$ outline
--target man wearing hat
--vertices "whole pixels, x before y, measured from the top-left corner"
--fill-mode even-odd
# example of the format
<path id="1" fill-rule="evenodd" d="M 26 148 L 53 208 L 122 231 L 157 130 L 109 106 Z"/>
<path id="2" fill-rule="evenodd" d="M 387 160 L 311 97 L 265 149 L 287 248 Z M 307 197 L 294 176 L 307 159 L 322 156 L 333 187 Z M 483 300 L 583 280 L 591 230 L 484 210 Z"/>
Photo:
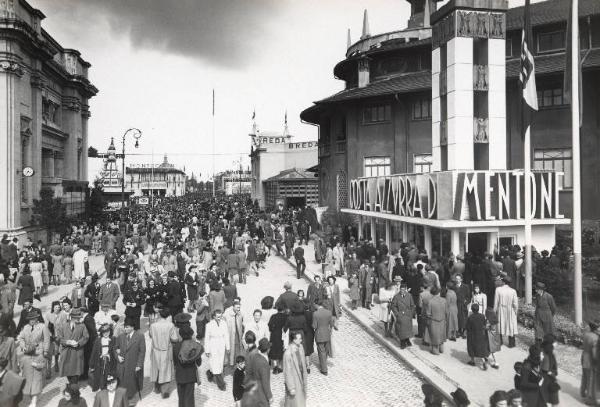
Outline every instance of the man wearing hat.
<path id="1" fill-rule="evenodd" d="M 122 385 L 127 391 L 127 399 L 131 400 L 137 395 L 141 400 L 141 391 L 143 387 L 143 380 L 144 364 L 146 348 L 144 335 L 135 329 L 136 320 L 126 316 L 124 324 L 124 332 L 117 338 L 115 347 L 118 361 L 117 368 L 117 374 L 120 379 Z"/>
<path id="2" fill-rule="evenodd" d="M 194 388 L 199 379 L 197 367 L 201 364 L 202 360 L 203 346 L 199 343 L 193 340 L 194 330 L 188 326 L 184 326 L 179 330 L 182 341 L 173 344 L 175 379 L 177 386 L 177 392 L 179 401 L 179 405 L 187 407 L 195 407 Z"/>
<path id="3" fill-rule="evenodd" d="M 94 316 L 100 307 L 99 297 L 100 291 L 101 286 L 98 281 L 99 278 L 97 273 L 94 273 L 91 277 L 91 282 L 85 289 L 84 296 L 87 301 L 87 307 L 90 315 Z"/>
<path id="4" fill-rule="evenodd" d="M 508 347 L 511 348 L 515 346 L 515 335 L 517 334 L 518 326 L 517 322 L 518 302 L 518 297 L 516 291 L 508 284 L 512 281 L 509 276 L 505 276 L 502 280 L 499 281 L 499 285 L 496 289 L 495 293 L 494 308 L 498 318 L 498 331 L 501 336 L 508 336 Z"/>
<path id="5" fill-rule="evenodd" d="M 13 407 L 17 407 L 23 396 L 23 388 L 25 383 L 25 379 L 7 368 L 8 364 L 8 360 L 4 357 L 0 357 L 0 406 Z"/>
<path id="6" fill-rule="evenodd" d="M 25 325 L 26 326 L 29 320 L 29 314 L 35 314 L 39 320 L 39 322 L 45 322 L 39 309 L 32 306 L 32 298 L 26 298 L 23 303 L 23 308 L 21 311 L 19 322 L 16 329 L 16 334 L 19 334 Z"/>
<path id="7" fill-rule="evenodd" d="M 267 407 L 271 404 L 273 397 L 270 384 L 271 376 L 268 354 L 270 347 L 269 339 L 263 338 L 259 341 L 257 354 L 252 359 L 252 363 L 247 364 L 246 372 L 245 383 L 256 381 L 257 385 L 256 398 L 256 403 L 252 406 L 261 407 Z"/>
<path id="8" fill-rule="evenodd" d="M 408 285 L 402 282 L 400 285 L 400 290 L 393 298 L 391 304 L 391 308 L 395 321 L 395 332 L 400 342 L 401 350 L 408 346 L 413 346 L 409 339 L 413 334 L 412 320 L 416 307 L 414 303 L 413 298 L 407 291 Z"/>
<path id="9" fill-rule="evenodd" d="M 545 335 L 552 334 L 555 332 L 553 318 L 556 311 L 556 307 L 554 299 L 552 295 L 546 291 L 546 285 L 542 282 L 536 282 L 535 316 L 535 335 L 536 341 L 541 343 Z"/>
<path id="10" fill-rule="evenodd" d="M 100 391 L 95 394 L 94 407 L 129 407 L 129 403 L 126 389 L 119 387 L 119 382 L 117 377 L 109 374 L 106 381 L 106 389 Z"/>
<path id="11" fill-rule="evenodd" d="M 229 353 L 229 359 L 226 363 L 232 366 L 235 366 L 235 358 L 239 355 L 243 353 L 243 347 L 244 343 L 243 336 L 245 331 L 244 318 L 241 312 L 241 304 L 239 299 L 235 299 L 232 306 L 224 310 L 223 317 L 227 324 L 229 335 L 229 341 L 231 350 Z"/>
<path id="12" fill-rule="evenodd" d="M 60 376 L 67 377 L 70 383 L 77 384 L 79 380 L 79 376 L 83 373 L 84 365 L 84 346 L 90 338 L 87 329 L 81 322 L 82 313 L 80 309 L 73 309 L 70 314 L 70 320 L 64 321 L 55 328 L 56 337 L 60 345 L 59 368 Z"/>
<path id="13" fill-rule="evenodd" d="M 466 407 L 470 405 L 470 401 L 465 391 L 461 388 L 457 388 L 456 391 L 450 393 L 456 406 L 459 407 Z"/>
<path id="14" fill-rule="evenodd" d="M 168 283 L 166 287 L 166 306 L 169 308 L 171 315 L 176 315 L 183 312 L 185 301 L 185 294 L 184 287 L 177 280 L 175 272 L 168 272 Z"/>

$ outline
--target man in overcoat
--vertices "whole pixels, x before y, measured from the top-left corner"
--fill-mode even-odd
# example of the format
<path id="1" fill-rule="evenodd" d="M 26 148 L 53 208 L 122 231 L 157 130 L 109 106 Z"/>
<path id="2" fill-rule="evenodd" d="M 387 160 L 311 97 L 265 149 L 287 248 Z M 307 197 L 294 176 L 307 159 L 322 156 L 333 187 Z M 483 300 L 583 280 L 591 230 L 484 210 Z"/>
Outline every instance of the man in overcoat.
<path id="1" fill-rule="evenodd" d="M 428 330 L 429 342 L 431 346 L 431 353 L 435 355 L 443 352 L 443 345 L 446 339 L 446 320 L 448 312 L 448 305 L 446 299 L 440 296 L 440 291 L 436 286 L 431 289 L 432 298 L 424 309 L 428 324 Z"/>
<path id="2" fill-rule="evenodd" d="M 463 276 L 458 274 L 455 276 L 455 280 L 454 291 L 456 292 L 458 313 L 458 336 L 466 337 L 465 333 L 466 327 L 466 323 L 468 315 L 468 305 L 471 301 L 471 290 L 468 284 L 463 283 Z"/>
<path id="3" fill-rule="evenodd" d="M 70 383 L 77 384 L 79 380 L 79 376 L 82 375 L 84 367 L 84 346 L 90 338 L 86 327 L 81 322 L 82 312 L 78 309 L 73 309 L 70 314 L 70 320 L 67 320 L 55 327 L 56 336 L 60 344 L 59 371 L 62 377 L 67 377 Z"/>
<path id="4" fill-rule="evenodd" d="M 317 309 L 313 314 L 312 326 L 315 331 L 314 337 L 316 341 L 321 374 L 328 375 L 327 360 L 327 356 L 331 354 L 331 331 L 334 326 L 334 323 L 331 311 L 330 311 L 322 306 L 322 301 L 317 304 Z"/>
<path id="5" fill-rule="evenodd" d="M 125 332 L 118 337 L 116 343 L 116 350 L 118 357 L 117 373 L 120 380 L 121 386 L 127 389 L 127 397 L 130 401 L 137 395 L 141 398 L 141 391 L 143 387 L 143 379 L 144 363 L 146 348 L 144 335 L 135 329 L 136 322 L 134 318 L 126 317 L 124 324 L 124 328 Z"/>
<path id="6" fill-rule="evenodd" d="M 482 358 L 482 369 L 487 371 L 487 358 L 489 355 L 488 337 L 486 331 L 486 317 L 479 312 L 479 305 L 475 303 L 471 306 L 472 314 L 468 317 L 466 326 L 467 336 L 467 351 L 470 358 L 469 365 L 474 366 L 476 365 L 475 358 Z"/>
<path id="7" fill-rule="evenodd" d="M 305 354 L 302 342 L 303 333 L 299 332 L 292 332 L 292 340 L 289 346 L 286 350 L 283 357 L 283 369 L 285 389 L 285 407 L 306 407 L 307 385 L 307 371 Z"/>
<path id="8" fill-rule="evenodd" d="M 412 321 L 416 308 L 412 297 L 408 292 L 406 283 L 400 283 L 400 290 L 393 298 L 391 304 L 391 308 L 395 321 L 395 332 L 400 342 L 401 350 L 411 345 L 410 338 L 413 334 Z"/>
<path id="9" fill-rule="evenodd" d="M 554 299 L 552 295 L 546 291 L 546 285 L 542 282 L 536 282 L 536 291 L 537 295 L 535 301 L 536 308 L 535 309 L 535 337 L 537 342 L 541 343 L 545 336 L 549 334 L 555 334 L 553 317 L 556 312 L 556 307 Z"/>
<path id="10" fill-rule="evenodd" d="M 8 363 L 9 362 L 5 357 L 0 357 L 0 406 L 11 407 L 17 407 L 23 396 L 23 388 L 25 384 L 25 379 L 14 372 L 7 369 Z"/>
<path id="11" fill-rule="evenodd" d="M 508 348 L 511 348 L 515 346 L 515 337 L 518 328 L 517 324 L 518 298 L 516 291 L 507 284 L 511 282 L 511 280 L 508 276 L 504 276 L 504 281 L 500 280 L 495 292 L 494 311 L 497 315 L 498 319 L 498 331 L 501 336 L 508 336 L 509 340 Z"/>
<path id="12" fill-rule="evenodd" d="M 160 319 L 152 324 L 149 330 L 149 334 L 151 341 L 151 366 L 150 381 L 155 383 L 154 391 L 157 393 L 162 393 L 163 398 L 169 398 L 169 385 L 173 378 L 172 343 L 181 340 L 173 323 L 167 319 L 170 314 L 168 309 L 164 309 L 160 311 Z"/>
<path id="13" fill-rule="evenodd" d="M 105 302 L 109 302 L 111 305 L 111 307 L 114 311 L 116 308 L 116 303 L 120 295 L 120 290 L 118 285 L 113 282 L 107 277 L 106 283 L 100 288 L 99 297 L 98 299 L 100 303 Z"/>
<path id="14" fill-rule="evenodd" d="M 365 259 L 362 265 L 359 270 L 359 285 L 361 300 L 363 308 L 370 309 L 371 305 L 373 284 L 375 278 L 373 274 L 374 274 L 374 269 Z"/>
<path id="15" fill-rule="evenodd" d="M 258 352 L 251 357 L 246 367 L 246 374 L 245 383 L 256 381 L 257 388 L 255 396 L 255 402 L 251 406 L 262 407 L 268 407 L 271 403 L 273 397 L 270 384 L 270 378 L 271 372 L 268 355 L 270 344 L 268 339 L 263 338 L 259 341 Z"/>
<path id="16" fill-rule="evenodd" d="M 245 330 L 243 314 L 241 312 L 241 306 L 240 301 L 236 299 L 231 307 L 229 307 L 224 311 L 223 316 L 227 325 L 229 336 L 229 342 L 232 350 L 229 353 L 229 360 L 225 362 L 231 366 L 235 366 L 235 358 L 239 355 L 243 354 L 244 344 L 244 338 L 243 338 Z"/>

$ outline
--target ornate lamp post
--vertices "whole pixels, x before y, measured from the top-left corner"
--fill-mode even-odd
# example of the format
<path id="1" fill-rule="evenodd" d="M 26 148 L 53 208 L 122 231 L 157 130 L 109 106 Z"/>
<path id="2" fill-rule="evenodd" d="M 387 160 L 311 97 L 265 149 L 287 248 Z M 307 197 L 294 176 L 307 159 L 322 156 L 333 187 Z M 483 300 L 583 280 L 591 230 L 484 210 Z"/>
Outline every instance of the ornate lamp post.
<path id="1" fill-rule="evenodd" d="M 121 197 L 121 210 L 124 210 L 125 206 L 124 204 L 125 202 L 125 140 L 127 134 L 132 133 L 135 140 L 135 148 L 139 148 L 139 140 L 142 135 L 142 131 L 137 128 L 128 128 L 124 133 L 122 137 L 122 174 Z"/>

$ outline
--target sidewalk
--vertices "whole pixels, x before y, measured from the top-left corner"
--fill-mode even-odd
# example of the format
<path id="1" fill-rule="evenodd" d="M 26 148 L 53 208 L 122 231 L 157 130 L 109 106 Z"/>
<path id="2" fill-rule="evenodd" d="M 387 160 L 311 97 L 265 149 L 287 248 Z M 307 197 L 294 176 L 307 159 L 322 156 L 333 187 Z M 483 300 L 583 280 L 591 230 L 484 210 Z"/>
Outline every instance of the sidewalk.
<path id="1" fill-rule="evenodd" d="M 473 405 L 489 406 L 489 398 L 495 390 L 509 390 L 513 387 L 514 363 L 523 361 L 527 355 L 525 349 L 520 347 L 510 348 L 503 346 L 501 351 L 495 354 L 500 369 L 490 369 L 483 371 L 478 367 L 473 367 L 468 365 L 469 358 L 466 349 L 466 339 L 459 339 L 455 342 L 446 341 L 444 345 L 444 353 L 436 356 L 431 354 L 428 347 L 422 347 L 420 339 L 412 338 L 413 346 L 401 351 L 397 340 L 384 337 L 383 324 L 375 317 L 371 311 L 361 308 L 351 311 L 346 278 L 338 278 L 337 282 L 340 288 L 343 311 L 352 317 L 370 333 L 378 342 L 386 347 L 425 378 L 448 398 L 453 399 L 449 394 L 461 386 L 466 392 Z M 581 406 L 585 405 L 579 396 L 580 377 L 559 369 L 558 376 L 558 381 L 561 387 L 560 398 L 561 405 L 572 406 Z M 307 265 L 305 275 L 311 282 L 316 274 L 322 276 L 321 264 L 315 263 L 313 245 L 303 245 Z M 293 258 L 287 262 L 295 268 Z M 413 319 L 413 326 L 416 333 L 416 319 Z"/>

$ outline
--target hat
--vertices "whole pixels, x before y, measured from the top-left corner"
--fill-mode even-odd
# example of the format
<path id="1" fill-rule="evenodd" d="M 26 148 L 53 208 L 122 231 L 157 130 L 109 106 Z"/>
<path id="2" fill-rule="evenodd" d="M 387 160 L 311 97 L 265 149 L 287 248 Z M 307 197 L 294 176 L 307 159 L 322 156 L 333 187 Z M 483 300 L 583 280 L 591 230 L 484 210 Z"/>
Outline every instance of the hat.
<path id="1" fill-rule="evenodd" d="M 118 381 L 118 378 L 109 374 L 109 375 L 106 376 L 106 383 L 109 384 Z"/>
<path id="2" fill-rule="evenodd" d="M 258 346 L 259 351 L 263 353 L 267 352 L 270 349 L 271 345 L 268 339 L 267 338 L 264 338 L 260 339 Z"/>
<path id="3" fill-rule="evenodd" d="M 76 318 L 80 318 L 82 317 L 82 313 L 80 309 L 78 308 L 74 308 L 70 313 L 70 315 L 71 319 Z"/>
<path id="4" fill-rule="evenodd" d="M 128 326 L 135 327 L 136 325 L 136 319 L 132 317 L 126 317 L 124 321 L 124 326 Z"/>
<path id="5" fill-rule="evenodd" d="M 94 281 L 94 282 L 98 280 L 99 278 L 98 274 L 96 273 L 94 273 L 91 277 L 92 281 Z"/>
<path id="6" fill-rule="evenodd" d="M 463 389 L 457 387 L 456 391 L 450 393 L 454 401 L 457 405 L 462 406 L 468 405 L 471 403 L 470 402 L 466 393 Z"/>
<path id="7" fill-rule="evenodd" d="M 173 319 L 175 323 L 185 323 L 190 321 L 192 317 L 191 316 L 190 314 L 182 312 L 175 315 Z"/>
<path id="8" fill-rule="evenodd" d="M 546 289 L 546 285 L 542 282 L 538 281 L 537 283 L 536 281 L 536 289 L 544 290 Z"/>

